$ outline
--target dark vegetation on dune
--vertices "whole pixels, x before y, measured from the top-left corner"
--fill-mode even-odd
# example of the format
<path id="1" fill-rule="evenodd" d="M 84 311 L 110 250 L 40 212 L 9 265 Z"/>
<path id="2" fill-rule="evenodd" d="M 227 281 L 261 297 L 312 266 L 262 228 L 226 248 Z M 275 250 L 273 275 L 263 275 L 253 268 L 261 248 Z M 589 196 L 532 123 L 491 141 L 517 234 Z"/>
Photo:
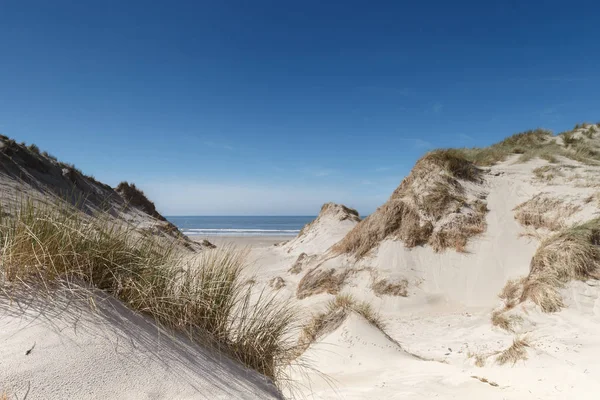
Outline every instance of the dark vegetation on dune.
<path id="1" fill-rule="evenodd" d="M 18 143 L 4 135 L 0 135 L 0 175 L 4 175 L 13 181 L 22 182 L 30 187 L 43 196 L 50 194 L 65 201 L 89 214 L 100 212 L 109 212 L 114 218 L 119 218 L 120 212 L 130 207 L 136 208 L 151 217 L 161 222 L 155 226 L 151 233 L 164 233 L 186 241 L 186 237 L 180 233 L 178 229 L 164 218 L 156 209 L 155 205 L 134 185 L 122 181 L 116 189 L 96 180 L 93 176 L 87 175 L 73 165 L 59 161 L 56 157 L 40 149 L 33 144 Z"/>
<path id="2" fill-rule="evenodd" d="M 159 220 L 166 221 L 166 219 L 157 211 L 154 203 L 147 198 L 143 191 L 137 188 L 135 184 L 131 184 L 123 180 L 115 189 L 129 205 L 137 208 Z"/>

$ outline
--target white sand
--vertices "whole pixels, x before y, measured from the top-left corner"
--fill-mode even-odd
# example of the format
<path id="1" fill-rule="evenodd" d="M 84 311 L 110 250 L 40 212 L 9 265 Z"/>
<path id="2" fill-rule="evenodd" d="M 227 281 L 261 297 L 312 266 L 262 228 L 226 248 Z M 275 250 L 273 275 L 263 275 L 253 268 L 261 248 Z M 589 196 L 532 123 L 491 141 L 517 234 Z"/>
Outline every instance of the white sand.
<path id="1" fill-rule="evenodd" d="M 135 314 L 116 301 L 102 294 L 95 295 L 93 299 L 75 299 L 58 295 L 50 302 L 21 294 L 18 301 L 11 302 L 5 296 L 0 296 L 0 394 L 4 389 L 11 399 L 239 399 L 278 399 L 276 389 L 261 376 L 216 353 L 193 344 L 184 338 L 170 336 L 147 319 Z"/>

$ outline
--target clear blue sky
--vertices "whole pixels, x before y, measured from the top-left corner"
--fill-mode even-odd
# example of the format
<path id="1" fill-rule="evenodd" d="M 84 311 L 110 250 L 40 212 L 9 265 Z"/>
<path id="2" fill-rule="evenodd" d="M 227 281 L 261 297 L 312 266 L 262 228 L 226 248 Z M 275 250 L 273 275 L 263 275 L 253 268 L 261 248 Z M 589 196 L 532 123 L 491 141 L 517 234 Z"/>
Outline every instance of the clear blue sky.
<path id="1" fill-rule="evenodd" d="M 515 132 L 540 126 L 559 131 L 572 127 L 576 122 L 600 120 L 600 4 L 557 1 L 243 1 L 49 1 L 5 0 L 0 2 L 0 132 L 19 140 L 33 143 L 113 186 L 123 179 L 139 184 L 166 215 L 315 214 L 323 201 L 343 202 L 366 215 L 382 204 L 423 152 L 434 147 L 487 145 Z"/>

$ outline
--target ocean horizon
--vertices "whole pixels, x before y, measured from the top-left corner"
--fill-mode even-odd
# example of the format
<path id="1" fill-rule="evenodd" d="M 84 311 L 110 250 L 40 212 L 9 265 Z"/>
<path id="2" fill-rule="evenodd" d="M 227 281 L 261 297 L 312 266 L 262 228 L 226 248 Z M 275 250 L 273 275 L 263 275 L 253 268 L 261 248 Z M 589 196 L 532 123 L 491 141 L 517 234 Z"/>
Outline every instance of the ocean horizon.
<path id="1" fill-rule="evenodd" d="M 292 237 L 297 235 L 304 225 L 314 220 L 317 216 L 165 216 L 168 220 L 179 228 L 185 235 L 192 236 L 287 236 Z"/>

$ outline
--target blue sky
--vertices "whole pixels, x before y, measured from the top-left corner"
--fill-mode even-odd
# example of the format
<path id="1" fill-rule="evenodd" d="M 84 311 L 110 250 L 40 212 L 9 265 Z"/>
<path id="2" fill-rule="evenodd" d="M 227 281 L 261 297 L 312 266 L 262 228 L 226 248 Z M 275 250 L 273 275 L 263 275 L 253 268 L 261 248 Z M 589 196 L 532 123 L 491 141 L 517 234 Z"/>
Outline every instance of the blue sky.
<path id="1" fill-rule="evenodd" d="M 166 215 L 315 215 L 323 201 L 343 202 L 367 215 L 384 202 L 422 153 L 435 147 L 488 145 L 512 133 L 541 126 L 558 132 L 572 127 L 576 122 L 600 120 L 600 4 L 550 1 L 420 1 L 300 1 L 101 1 L 0 1 L 0 132 L 21 141 L 32 142 L 113 186 L 123 179 L 138 183 Z"/>

